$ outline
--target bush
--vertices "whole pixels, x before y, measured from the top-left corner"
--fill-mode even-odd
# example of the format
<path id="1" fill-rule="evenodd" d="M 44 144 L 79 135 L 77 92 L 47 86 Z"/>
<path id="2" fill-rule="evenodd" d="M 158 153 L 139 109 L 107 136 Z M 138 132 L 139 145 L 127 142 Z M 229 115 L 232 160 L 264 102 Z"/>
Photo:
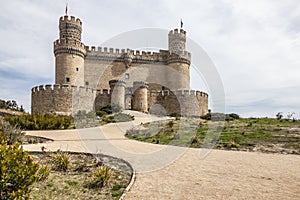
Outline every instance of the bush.
<path id="1" fill-rule="evenodd" d="M 230 114 L 226 114 L 225 120 L 227 121 L 231 121 L 235 120 L 240 119 L 240 116 L 238 114 L 232 113 Z"/>
<path id="2" fill-rule="evenodd" d="M 93 171 L 92 175 L 92 179 L 88 185 L 89 188 L 101 188 L 107 184 L 113 173 L 111 168 L 107 166 L 100 166 L 94 171 Z"/>
<path id="3" fill-rule="evenodd" d="M 121 111 L 121 107 L 118 105 L 111 104 L 101 107 L 99 111 L 96 111 L 96 114 L 100 117 L 102 117 L 104 115 L 108 115 L 116 112 L 120 112 Z"/>
<path id="4" fill-rule="evenodd" d="M 29 199 L 30 187 L 37 179 L 36 173 L 38 169 L 38 164 L 33 161 L 33 158 L 29 154 L 29 153 L 23 150 L 19 143 L 15 143 L 11 145 L 5 144 L 5 137 L 0 131 L 0 138 L 1 142 L 0 149 L 0 199 L 2 200 L 25 199 Z"/>
<path id="5" fill-rule="evenodd" d="M 134 120 L 134 116 L 133 116 L 129 114 L 119 113 L 117 113 L 113 115 L 104 116 L 102 119 L 102 121 L 107 122 L 105 123 L 110 123 L 125 122 Z"/>
<path id="6" fill-rule="evenodd" d="M 232 113 L 228 115 L 230 116 L 229 117 L 233 118 L 234 119 L 240 119 L 240 116 L 238 114 Z"/>
<path id="7" fill-rule="evenodd" d="M 17 127 L 17 125 L 12 126 L 7 122 L 1 119 L 0 118 L 0 123 L 2 134 L 6 137 L 7 141 L 6 140 L 7 144 L 12 144 L 16 142 L 22 142 L 22 138 L 24 137 L 25 133 L 21 131 L 21 129 Z"/>
<path id="8" fill-rule="evenodd" d="M 108 114 L 104 111 L 99 110 L 101 111 L 96 111 L 96 115 L 100 117 L 102 117 Z"/>
<path id="9" fill-rule="evenodd" d="M 70 127 L 74 120 L 71 116 L 58 115 L 50 114 L 51 113 L 44 114 L 40 114 L 34 113 L 36 114 L 26 114 L 20 115 L 8 116 L 4 117 L 4 120 L 9 122 L 12 126 L 17 126 L 24 130 L 49 130 L 62 129 L 66 129 Z"/>
<path id="10" fill-rule="evenodd" d="M 46 180 L 49 176 L 50 172 L 50 167 L 49 169 L 48 165 L 41 165 L 39 168 L 38 172 L 37 173 L 37 181 L 42 182 Z"/>
<path id="11" fill-rule="evenodd" d="M 131 114 L 118 113 L 114 115 L 114 118 L 116 122 L 125 122 L 134 120 L 134 116 L 130 115 Z"/>
<path id="12" fill-rule="evenodd" d="M 58 171 L 62 171 L 66 172 L 68 169 L 70 165 L 70 156 L 66 153 L 58 152 L 57 155 L 55 155 L 52 161 L 53 167 L 53 169 Z"/>
<path id="13" fill-rule="evenodd" d="M 170 116 L 171 117 L 175 117 L 176 120 L 179 120 L 181 118 L 181 114 L 180 114 L 176 112 L 175 113 L 171 113 Z"/>
<path id="14" fill-rule="evenodd" d="M 170 128 L 172 128 L 174 124 L 174 121 L 170 120 L 172 121 L 168 121 L 167 123 L 167 126 Z"/>

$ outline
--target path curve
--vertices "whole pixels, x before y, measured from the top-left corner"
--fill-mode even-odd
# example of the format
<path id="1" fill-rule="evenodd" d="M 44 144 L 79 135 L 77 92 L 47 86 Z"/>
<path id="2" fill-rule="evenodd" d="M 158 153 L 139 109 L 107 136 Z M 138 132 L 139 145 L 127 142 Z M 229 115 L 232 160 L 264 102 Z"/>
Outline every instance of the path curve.
<path id="1" fill-rule="evenodd" d="M 129 122 L 114 124 L 109 124 L 101 127 L 85 129 L 56 131 L 28 131 L 26 134 L 51 138 L 54 142 L 43 144 L 38 144 L 24 145 L 24 149 L 32 151 L 37 151 L 41 150 L 41 146 L 45 146 L 47 150 L 56 151 L 57 149 L 81 152 L 88 152 L 92 153 L 99 152 L 124 159 L 128 161 L 137 169 L 136 180 L 131 189 L 124 198 L 127 199 L 300 199 L 300 155 L 267 154 L 255 152 L 242 152 L 234 151 L 214 150 L 207 156 L 203 159 L 199 159 L 199 149 L 193 149 L 177 147 L 168 147 L 171 153 L 182 153 L 178 158 L 161 167 L 161 162 L 165 162 L 169 155 L 165 154 L 149 159 L 147 156 L 166 148 L 166 146 L 140 142 L 132 140 L 126 139 L 124 135 L 126 130 L 137 124 L 162 119 L 140 113 L 134 112 L 129 112 L 135 116 L 134 122 Z"/>

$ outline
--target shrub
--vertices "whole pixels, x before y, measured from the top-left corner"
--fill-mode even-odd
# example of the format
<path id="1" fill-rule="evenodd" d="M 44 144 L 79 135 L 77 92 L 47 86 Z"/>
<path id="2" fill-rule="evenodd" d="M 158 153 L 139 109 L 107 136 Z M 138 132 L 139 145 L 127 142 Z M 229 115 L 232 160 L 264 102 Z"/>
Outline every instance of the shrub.
<path id="1" fill-rule="evenodd" d="M 172 114 L 171 112 L 170 117 L 175 117 L 176 120 L 179 120 L 181 116 L 182 115 L 176 112 L 173 113 Z"/>
<path id="2" fill-rule="evenodd" d="M 125 122 L 134 120 L 134 116 L 133 116 L 129 114 L 119 113 L 117 113 L 113 116 L 116 122 Z"/>
<path id="3" fill-rule="evenodd" d="M 73 118 L 70 116 L 56 115 L 48 113 L 46 114 L 41 114 L 35 113 L 33 114 L 27 114 L 10 116 L 6 116 L 5 115 L 4 120 L 9 122 L 12 126 L 17 126 L 24 130 L 48 130 L 61 129 L 65 129 L 69 128 L 73 121 Z"/>
<path id="4" fill-rule="evenodd" d="M 96 111 L 96 115 L 100 117 L 102 117 L 108 114 L 104 111 L 99 110 L 101 111 Z"/>
<path id="5" fill-rule="evenodd" d="M 2 134 L 6 137 L 7 141 L 6 140 L 7 144 L 12 144 L 16 142 L 22 142 L 22 138 L 24 137 L 25 133 L 21 131 L 21 129 L 15 125 L 13 126 L 9 124 L 10 123 L 5 121 L 1 119 L 0 118 L 0 123 Z"/>
<path id="6" fill-rule="evenodd" d="M 42 182 L 46 180 L 49 176 L 50 172 L 50 167 L 49 169 L 48 165 L 42 165 L 38 168 L 40 169 L 37 171 L 37 181 Z"/>
<path id="7" fill-rule="evenodd" d="M 134 120 L 134 116 L 133 116 L 129 114 L 119 113 L 115 113 L 117 114 L 105 116 L 102 118 L 102 122 L 103 121 L 107 123 L 125 122 Z"/>
<path id="8" fill-rule="evenodd" d="M 170 120 L 172 121 L 167 122 L 167 126 L 170 128 L 172 128 L 174 124 L 174 121 Z"/>
<path id="9" fill-rule="evenodd" d="M 226 118 L 228 116 L 223 113 L 207 113 L 206 115 L 199 117 L 202 119 L 216 121 L 224 121 Z"/>
<path id="10" fill-rule="evenodd" d="M 54 156 L 54 157 L 52 161 L 53 166 L 54 170 L 61 171 L 67 172 L 66 171 L 68 170 L 70 163 L 70 157 L 67 153 L 59 152 Z"/>
<path id="11" fill-rule="evenodd" d="M 110 177 L 111 179 L 112 173 L 113 173 L 111 168 L 107 166 L 99 166 L 92 174 L 92 178 L 89 184 L 88 185 L 89 188 L 101 188 L 106 185 L 109 181 Z"/>
<path id="12" fill-rule="evenodd" d="M 192 137 L 190 143 L 193 144 L 201 144 L 201 140 L 199 136 L 196 135 Z"/>
<path id="13" fill-rule="evenodd" d="M 229 116 L 230 117 L 234 119 L 240 119 L 240 116 L 238 114 L 234 113 L 230 113 Z"/>
<path id="14" fill-rule="evenodd" d="M 23 150 L 19 143 L 15 143 L 11 145 L 6 144 L 3 141 L 4 136 L 0 133 L 2 135 L 0 138 L 2 138 L 2 143 L 0 146 L 0 199 L 6 200 L 21 199 L 29 199 L 30 187 L 37 179 L 36 173 L 38 169 L 38 164 L 34 162 L 32 157 L 27 152 Z"/>
<path id="15" fill-rule="evenodd" d="M 119 112 L 121 111 L 121 107 L 118 105 L 112 104 L 108 104 L 108 105 L 101 107 L 99 111 L 96 111 L 96 113 L 98 113 L 97 115 L 100 117 L 102 116 L 98 115 L 99 113 L 100 114 L 104 115 L 111 114 L 114 112 Z M 100 111 L 102 112 L 99 112 Z"/>

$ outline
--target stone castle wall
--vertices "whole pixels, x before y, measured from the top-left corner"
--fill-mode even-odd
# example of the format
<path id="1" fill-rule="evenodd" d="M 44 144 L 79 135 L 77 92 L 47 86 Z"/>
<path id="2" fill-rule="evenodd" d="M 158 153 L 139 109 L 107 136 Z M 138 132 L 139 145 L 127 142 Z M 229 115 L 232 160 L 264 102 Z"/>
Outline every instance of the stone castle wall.
<path id="1" fill-rule="evenodd" d="M 32 94 L 31 101 L 32 113 L 46 113 L 51 112 L 53 113 L 70 115 L 77 113 L 80 110 L 90 111 L 94 110 L 94 102 L 96 95 L 97 91 L 89 88 L 73 86 L 65 84 L 61 85 L 56 84 L 54 85 L 43 85 L 32 88 Z"/>
<path id="2" fill-rule="evenodd" d="M 148 92 L 149 111 L 150 113 L 159 114 L 166 114 L 177 113 L 183 116 L 199 116 L 204 115 L 208 113 L 208 95 L 203 92 L 192 90 L 181 90 L 169 91 L 170 90 L 161 91 L 153 90 Z"/>
<path id="3" fill-rule="evenodd" d="M 102 107 L 112 103 L 111 97 L 112 93 L 111 90 L 97 90 L 80 86 L 80 87 L 68 85 L 64 84 L 65 85 L 43 85 L 32 88 L 32 112 L 43 113 L 53 112 L 59 114 L 74 115 L 80 110 L 91 111 L 98 110 Z M 126 99 L 128 96 L 136 110 L 146 112 L 148 111 L 154 114 L 165 114 L 178 113 L 184 116 L 198 116 L 207 114 L 208 110 L 208 94 L 199 91 L 189 90 L 162 91 L 154 90 L 149 91 L 144 87 L 140 87 L 135 90 L 134 94 L 138 96 L 131 95 L 132 90 L 124 95 L 126 104 L 130 103 Z M 147 105 L 140 103 L 145 101 Z M 127 110 L 129 106 L 124 105 Z"/>
<path id="4" fill-rule="evenodd" d="M 157 83 L 171 89 L 188 89 L 190 85 L 189 65 L 191 56 L 189 52 L 186 51 L 182 52 L 182 55 L 172 54 L 168 51 L 164 50 L 160 50 L 159 52 L 154 52 L 136 51 L 128 49 L 119 49 L 95 47 L 86 46 L 86 54 L 84 66 L 84 70 L 85 82 L 88 82 L 88 87 L 93 87 L 99 89 L 108 89 L 109 85 L 108 82 L 113 79 L 124 80 L 126 81 L 126 87 L 133 87 L 133 82 L 138 80 L 153 83 Z M 129 78 L 125 79 L 125 74 L 129 74 Z M 151 88 L 151 84 L 150 89 L 162 89 L 160 88 Z"/>

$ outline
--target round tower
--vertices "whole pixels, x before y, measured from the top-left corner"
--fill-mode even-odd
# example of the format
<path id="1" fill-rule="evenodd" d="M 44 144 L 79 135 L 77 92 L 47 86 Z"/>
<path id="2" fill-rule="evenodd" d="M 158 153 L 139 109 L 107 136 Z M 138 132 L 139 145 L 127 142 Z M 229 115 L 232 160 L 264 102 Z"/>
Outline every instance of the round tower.
<path id="1" fill-rule="evenodd" d="M 182 29 L 175 29 L 170 31 L 168 35 L 169 45 L 169 53 L 170 53 L 168 58 L 167 63 L 170 68 L 166 71 L 166 75 L 169 89 L 175 89 L 173 90 L 180 89 L 189 89 L 190 87 L 190 63 L 191 57 L 190 53 L 186 51 L 186 33 L 187 32 Z"/>
<path id="2" fill-rule="evenodd" d="M 134 90 L 133 97 L 133 106 L 132 104 L 133 110 L 134 110 L 142 112 L 148 112 L 148 98 L 147 94 L 148 90 L 148 84 L 149 83 L 140 81 L 136 81 L 134 82 L 133 83 L 133 92 Z"/>
<path id="3" fill-rule="evenodd" d="M 56 64 L 55 73 L 55 84 L 68 84 L 73 85 L 84 86 L 84 60 L 86 53 L 85 47 L 83 43 L 81 43 L 82 23 L 80 19 L 76 19 L 72 16 L 69 18 L 68 16 L 64 16 L 59 19 L 59 39 L 54 42 L 55 66 Z"/>
<path id="4" fill-rule="evenodd" d="M 111 95 L 111 105 L 116 105 L 120 107 L 120 110 L 124 110 L 125 108 L 125 86 L 126 82 L 122 80 L 110 80 L 109 83 L 111 91 L 110 93 Z"/>

